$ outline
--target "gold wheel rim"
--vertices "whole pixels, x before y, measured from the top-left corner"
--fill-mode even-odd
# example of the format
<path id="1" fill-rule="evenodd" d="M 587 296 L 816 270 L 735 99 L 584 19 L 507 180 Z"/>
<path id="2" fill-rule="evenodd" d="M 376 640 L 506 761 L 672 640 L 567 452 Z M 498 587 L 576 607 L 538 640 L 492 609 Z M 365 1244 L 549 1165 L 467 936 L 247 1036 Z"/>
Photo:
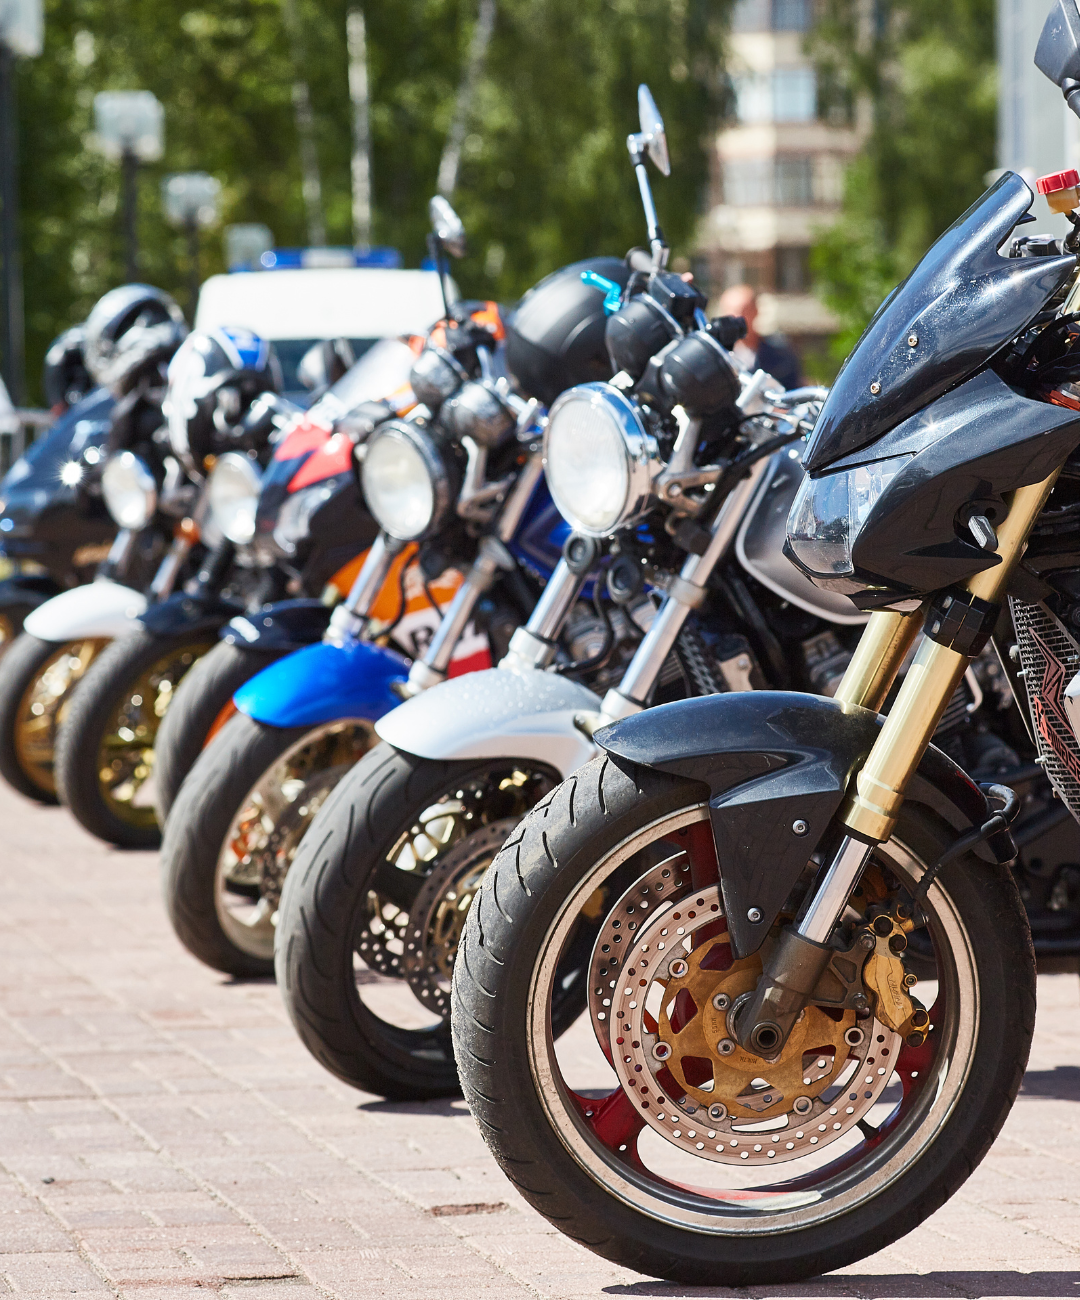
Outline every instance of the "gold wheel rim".
<path id="1" fill-rule="evenodd" d="M 40 668 L 20 699 L 15 718 L 14 745 L 17 761 L 27 779 L 46 795 L 55 796 L 54 755 L 56 735 L 65 715 L 73 689 L 108 642 L 102 638 L 68 642 L 58 646 Z"/>
<path id="2" fill-rule="evenodd" d="M 110 812 L 127 825 L 138 828 L 151 828 L 157 825 L 153 802 L 145 799 L 147 783 L 153 773 L 155 737 L 179 682 L 199 658 L 212 648 L 213 642 L 175 648 L 161 656 L 124 689 L 123 698 L 112 711 L 97 753 L 98 786 L 102 799 Z"/>

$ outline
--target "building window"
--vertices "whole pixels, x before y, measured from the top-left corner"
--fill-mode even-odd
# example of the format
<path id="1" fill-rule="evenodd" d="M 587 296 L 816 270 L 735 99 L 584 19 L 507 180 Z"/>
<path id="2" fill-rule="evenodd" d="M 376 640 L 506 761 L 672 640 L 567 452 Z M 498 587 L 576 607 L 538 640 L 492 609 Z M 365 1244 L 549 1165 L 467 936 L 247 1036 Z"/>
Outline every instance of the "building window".
<path id="1" fill-rule="evenodd" d="M 776 31 L 806 32 L 811 24 L 811 7 L 810 0 L 772 0 L 772 28 Z"/>
<path id="2" fill-rule="evenodd" d="M 812 16 L 811 0 L 736 0 L 732 15 L 732 31 L 737 32 L 791 31 L 802 32 L 809 30 Z"/>
<path id="3" fill-rule="evenodd" d="M 773 75 L 774 120 L 781 122 L 800 122 L 813 120 L 816 115 L 816 78 L 813 68 L 795 68 L 777 71 Z"/>
<path id="4" fill-rule="evenodd" d="M 757 32 L 770 30 L 771 6 L 770 0 L 737 0 L 732 13 L 732 31 L 737 32 Z"/>
<path id="5" fill-rule="evenodd" d="M 809 157 L 789 157 L 783 158 L 740 159 L 726 161 L 723 166 L 723 202 L 733 206 L 763 206 L 808 207 L 814 204 L 814 175 L 813 160 Z"/>
<path id="6" fill-rule="evenodd" d="M 798 294 L 807 292 L 810 283 L 809 264 L 809 250 L 804 247 L 777 248 L 777 288 L 780 293 Z"/>
<path id="7" fill-rule="evenodd" d="M 777 158 L 775 165 L 775 201 L 779 206 L 798 207 L 807 207 L 812 205 L 814 200 L 813 185 L 813 160 L 807 156 L 795 158 Z"/>
<path id="8" fill-rule="evenodd" d="M 816 115 L 816 80 L 813 68 L 791 68 L 778 70 L 770 74 L 750 73 L 733 78 L 739 121 L 746 124 L 812 121 Z"/>

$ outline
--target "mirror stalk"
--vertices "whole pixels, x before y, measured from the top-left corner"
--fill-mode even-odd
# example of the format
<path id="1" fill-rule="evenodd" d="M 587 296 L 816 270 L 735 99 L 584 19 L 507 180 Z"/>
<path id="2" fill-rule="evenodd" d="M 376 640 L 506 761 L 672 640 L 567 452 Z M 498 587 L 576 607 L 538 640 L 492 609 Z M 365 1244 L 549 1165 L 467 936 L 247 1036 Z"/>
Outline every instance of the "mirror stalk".
<path id="1" fill-rule="evenodd" d="M 645 214 L 649 240 L 655 270 L 662 270 L 666 267 L 669 249 L 660 226 L 648 176 L 644 162 L 643 148 L 645 141 L 642 135 L 632 134 L 627 137 L 627 146 L 634 169 Z"/>

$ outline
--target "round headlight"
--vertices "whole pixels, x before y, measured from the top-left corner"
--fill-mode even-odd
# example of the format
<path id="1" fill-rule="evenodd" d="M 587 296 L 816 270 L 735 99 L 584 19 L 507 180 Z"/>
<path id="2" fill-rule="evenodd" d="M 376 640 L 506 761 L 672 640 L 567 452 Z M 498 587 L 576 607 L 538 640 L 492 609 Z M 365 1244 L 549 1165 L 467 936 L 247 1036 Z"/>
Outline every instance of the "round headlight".
<path id="1" fill-rule="evenodd" d="M 416 399 L 434 411 L 468 379 L 467 373 L 447 350 L 429 345 L 418 357 L 410 373 L 410 384 Z"/>
<path id="2" fill-rule="evenodd" d="M 551 409 L 544 442 L 545 467 L 549 490 L 559 511 L 575 531 L 598 537 L 606 536 L 639 515 L 647 505 L 654 476 L 662 468 L 655 442 L 645 429 L 635 406 L 614 387 L 596 382 L 572 388 L 560 396 Z"/>
<path id="3" fill-rule="evenodd" d="M 110 514 L 119 527 L 136 531 L 145 528 L 157 509 L 157 489 L 154 477 L 146 463 L 129 451 L 124 451 L 109 457 L 102 474 L 102 489 L 105 502 Z"/>
<path id="4" fill-rule="evenodd" d="M 255 522 L 261 478 L 258 466 L 240 452 L 228 452 L 218 458 L 210 476 L 207 490 L 210 515 L 215 525 L 227 539 L 236 544 L 251 542 L 255 529 Z"/>
<path id="5" fill-rule="evenodd" d="M 362 487 L 368 507 L 381 528 L 393 537 L 405 541 L 418 540 L 438 527 L 452 499 L 450 475 L 440 450 L 427 433 L 417 427 L 391 421 L 377 430 L 367 445 L 362 471 Z"/>

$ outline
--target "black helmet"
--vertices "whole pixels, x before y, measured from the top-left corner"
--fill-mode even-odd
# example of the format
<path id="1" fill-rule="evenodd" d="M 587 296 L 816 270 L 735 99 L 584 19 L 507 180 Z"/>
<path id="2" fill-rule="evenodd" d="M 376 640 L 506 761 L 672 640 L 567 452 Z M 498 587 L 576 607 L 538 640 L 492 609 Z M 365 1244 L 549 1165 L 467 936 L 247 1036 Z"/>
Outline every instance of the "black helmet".
<path id="1" fill-rule="evenodd" d="M 240 423 L 255 398 L 266 392 L 281 392 L 282 384 L 280 364 L 269 342 L 245 329 L 220 327 L 211 331 L 190 333 L 169 364 L 167 392 L 161 408 L 167 420 L 172 451 L 192 475 L 201 476 L 206 456 L 215 453 Z"/>
<path id="2" fill-rule="evenodd" d="M 112 387 L 122 378 L 121 371 L 130 371 L 130 354 L 127 367 L 120 363 L 121 340 L 134 329 L 162 326 L 173 326 L 160 332 L 176 338 L 177 345 L 187 332 L 182 311 L 170 295 L 154 287 L 142 284 L 128 284 L 109 291 L 95 305 L 85 323 L 84 355 L 87 369 L 96 383 Z"/>
<path id="3" fill-rule="evenodd" d="M 51 344 L 45 356 L 43 368 L 43 384 L 46 406 L 51 409 L 60 408 L 64 409 L 74 405 L 95 387 L 86 367 L 84 357 L 85 329 L 81 324 L 65 330 Z"/>
<path id="4" fill-rule="evenodd" d="M 608 256 L 578 261 L 551 274 L 526 293 L 506 324 L 506 364 L 524 391 L 549 406 L 564 389 L 580 383 L 611 378 L 612 368 L 605 344 L 604 291 L 582 281 L 581 273 L 589 270 L 625 288 L 630 272 L 623 260 Z"/>

